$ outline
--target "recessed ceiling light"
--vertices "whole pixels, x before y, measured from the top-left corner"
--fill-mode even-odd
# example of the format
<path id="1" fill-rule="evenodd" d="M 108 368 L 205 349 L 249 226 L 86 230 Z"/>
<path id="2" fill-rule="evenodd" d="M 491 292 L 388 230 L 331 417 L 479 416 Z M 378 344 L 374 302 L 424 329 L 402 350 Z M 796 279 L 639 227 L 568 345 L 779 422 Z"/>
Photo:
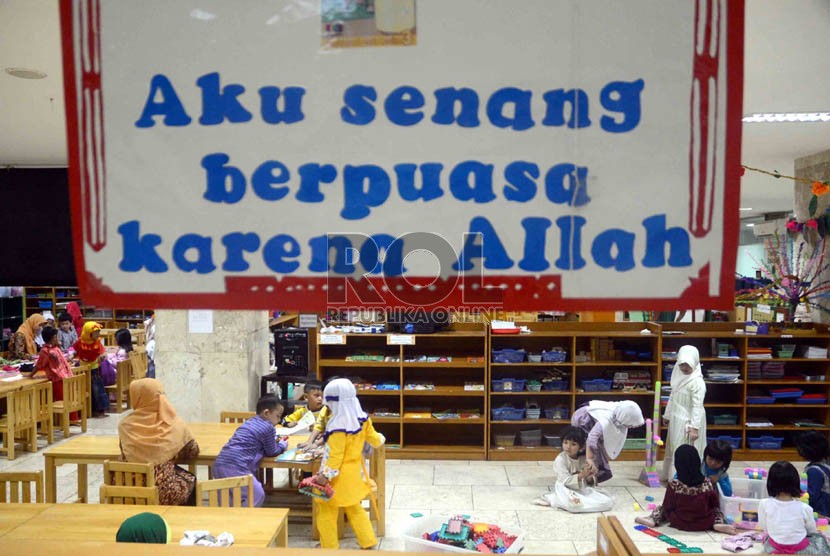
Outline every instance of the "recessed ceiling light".
<path id="1" fill-rule="evenodd" d="M 753 227 L 756 225 L 753 223 L 748 223 L 747 222 L 746 227 Z"/>
<path id="2" fill-rule="evenodd" d="M 5 68 L 5 72 L 10 75 L 16 77 L 26 79 L 44 79 L 47 75 L 46 73 L 35 69 L 27 68 L 9 67 L 11 68 Z"/>
<path id="3" fill-rule="evenodd" d="M 741 211 L 750 211 L 754 210 L 750 207 L 742 207 L 738 209 Z"/>
<path id="4" fill-rule="evenodd" d="M 190 16 L 195 19 L 206 21 L 214 20 L 217 16 L 213 13 L 203 10 L 196 8 L 190 12 Z"/>
<path id="5" fill-rule="evenodd" d="M 769 123 L 792 122 L 830 122 L 830 112 L 801 112 L 799 113 L 756 113 L 743 117 L 742 121 L 746 123 Z"/>

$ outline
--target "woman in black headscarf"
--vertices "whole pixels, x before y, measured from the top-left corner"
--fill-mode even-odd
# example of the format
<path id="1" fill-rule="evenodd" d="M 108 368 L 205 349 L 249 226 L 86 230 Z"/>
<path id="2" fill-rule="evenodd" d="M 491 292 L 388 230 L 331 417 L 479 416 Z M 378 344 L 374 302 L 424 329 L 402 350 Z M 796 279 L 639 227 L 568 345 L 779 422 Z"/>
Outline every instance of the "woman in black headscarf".
<path id="1" fill-rule="evenodd" d="M 701 461 L 697 451 L 693 446 L 685 444 L 678 447 L 674 455 L 674 462 L 677 472 L 677 478 L 668 482 L 663 503 L 655 509 L 649 517 L 638 517 L 635 521 L 650 528 L 666 523 L 682 531 L 700 531 L 713 530 L 731 535 L 736 533 L 735 527 L 726 523 L 720 509 L 718 492 L 713 484 L 705 479 L 701 471 Z"/>

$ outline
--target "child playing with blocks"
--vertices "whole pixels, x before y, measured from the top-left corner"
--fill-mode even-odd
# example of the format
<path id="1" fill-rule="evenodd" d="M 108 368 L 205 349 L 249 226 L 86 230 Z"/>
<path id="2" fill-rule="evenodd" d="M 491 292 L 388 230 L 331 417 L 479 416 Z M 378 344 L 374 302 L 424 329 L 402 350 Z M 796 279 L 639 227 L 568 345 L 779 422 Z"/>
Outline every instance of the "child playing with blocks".
<path id="1" fill-rule="evenodd" d="M 578 427 L 567 427 L 562 434 L 562 451 L 557 457 L 554 462 L 555 484 L 552 492 L 546 492 L 532 502 L 537 505 L 557 507 L 575 513 L 608 511 L 614 506 L 614 499 L 601 490 L 594 488 L 596 484 L 596 474 L 587 463 L 584 451 L 587 439 L 586 433 Z"/>
<path id="2" fill-rule="evenodd" d="M 655 508 L 649 517 L 638 517 L 634 521 L 648 527 L 655 527 L 668 522 L 672 527 L 685 531 L 703 531 L 712 530 L 732 535 L 736 533 L 735 527 L 726 523 L 720 509 L 718 493 L 712 482 L 706 480 L 701 470 L 701 460 L 694 446 L 685 444 L 678 447 L 674 455 L 674 462 L 677 472 L 677 478 L 669 481 L 662 505 Z"/>
<path id="3" fill-rule="evenodd" d="M 813 510 L 822 516 L 830 516 L 830 466 L 827 459 L 830 455 L 830 446 L 825 434 L 815 431 L 808 431 L 796 438 L 796 447 L 800 456 L 809 462 L 805 469 L 807 477 L 807 491 L 809 495 L 809 503 Z"/>
<path id="4" fill-rule="evenodd" d="M 763 548 L 769 554 L 830 555 L 830 542 L 818 531 L 811 507 L 798 499 L 801 495 L 800 478 L 797 470 L 790 462 L 778 461 L 771 466 L 767 482 L 767 489 L 770 496 L 760 502 L 758 514 L 760 527 L 768 535 Z"/>

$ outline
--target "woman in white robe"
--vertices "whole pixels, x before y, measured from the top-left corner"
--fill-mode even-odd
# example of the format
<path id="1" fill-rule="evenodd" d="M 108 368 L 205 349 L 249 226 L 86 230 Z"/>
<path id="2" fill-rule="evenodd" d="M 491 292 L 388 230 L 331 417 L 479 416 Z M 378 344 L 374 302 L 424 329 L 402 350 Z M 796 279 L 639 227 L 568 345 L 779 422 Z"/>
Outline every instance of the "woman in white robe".
<path id="1" fill-rule="evenodd" d="M 680 445 L 689 444 L 694 446 L 702 459 L 706 443 L 706 413 L 704 407 L 704 400 L 706 393 L 706 387 L 702 373 L 698 348 L 687 344 L 679 349 L 671 378 L 671 393 L 663 417 L 668 426 L 661 479 L 668 480 L 675 476 L 674 459 L 674 452 Z"/>

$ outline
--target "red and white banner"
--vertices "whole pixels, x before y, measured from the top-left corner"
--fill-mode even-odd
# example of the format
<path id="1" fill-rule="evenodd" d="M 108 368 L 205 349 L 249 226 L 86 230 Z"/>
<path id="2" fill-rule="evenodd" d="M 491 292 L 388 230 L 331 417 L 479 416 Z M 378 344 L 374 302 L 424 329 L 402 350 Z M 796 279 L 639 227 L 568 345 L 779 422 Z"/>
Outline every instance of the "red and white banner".
<path id="1" fill-rule="evenodd" d="M 741 0 L 654 1 L 302 0 L 174 0 L 61 0 L 76 265 L 84 301 L 95 304 L 168 308 L 286 308 L 315 311 L 346 306 L 600 310 L 626 309 L 731 308 L 738 228 L 744 6 Z"/>

